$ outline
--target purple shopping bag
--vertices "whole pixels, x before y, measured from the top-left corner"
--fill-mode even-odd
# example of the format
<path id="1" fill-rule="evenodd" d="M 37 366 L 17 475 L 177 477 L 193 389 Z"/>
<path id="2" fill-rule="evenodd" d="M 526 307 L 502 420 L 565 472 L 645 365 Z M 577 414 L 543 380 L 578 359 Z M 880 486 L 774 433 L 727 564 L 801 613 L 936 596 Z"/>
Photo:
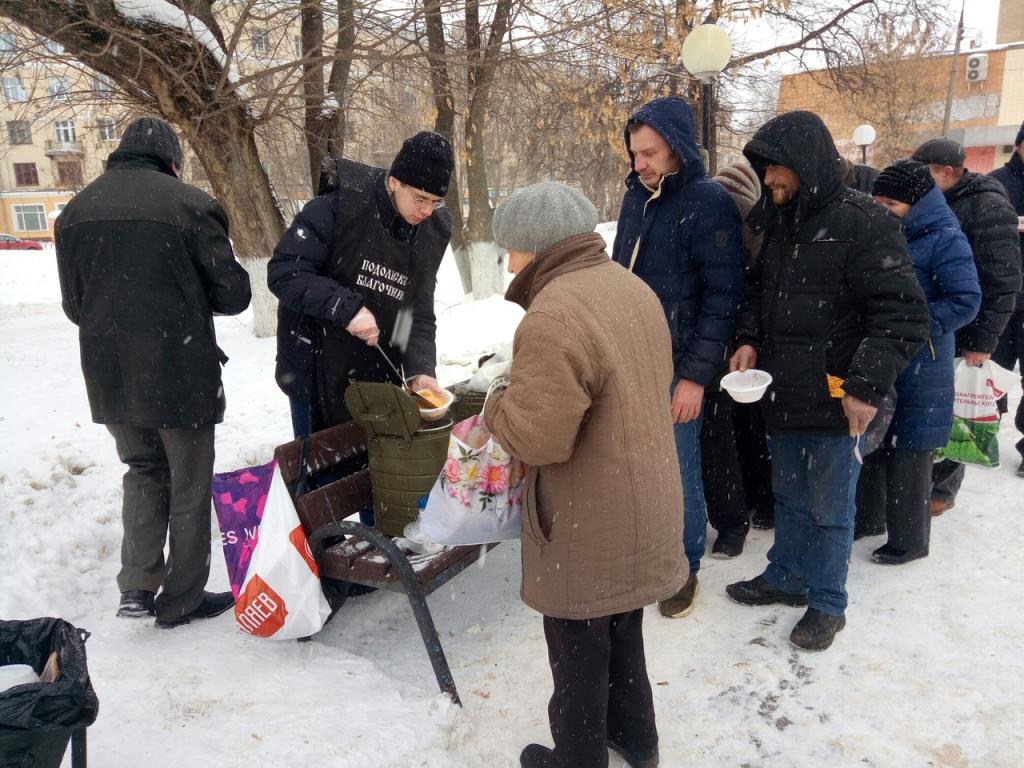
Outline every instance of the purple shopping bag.
<path id="1" fill-rule="evenodd" d="M 237 601 L 246 576 L 251 558 L 257 543 L 259 527 L 275 470 L 275 461 L 265 464 L 213 475 L 212 494 L 217 515 L 232 593 Z"/>

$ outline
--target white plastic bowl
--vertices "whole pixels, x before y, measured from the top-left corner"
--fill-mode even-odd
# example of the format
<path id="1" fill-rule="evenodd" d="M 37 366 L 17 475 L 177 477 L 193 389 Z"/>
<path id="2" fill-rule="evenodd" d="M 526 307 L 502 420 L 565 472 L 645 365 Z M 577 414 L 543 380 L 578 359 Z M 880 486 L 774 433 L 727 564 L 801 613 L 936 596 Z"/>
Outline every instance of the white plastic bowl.
<path id="1" fill-rule="evenodd" d="M 420 407 L 419 411 L 421 418 L 427 421 L 436 421 L 442 419 L 447 413 L 455 398 L 455 394 L 446 389 L 442 391 L 446 398 L 445 405 L 435 408 L 426 408 Z"/>
<path id="2" fill-rule="evenodd" d="M 737 403 L 750 403 L 760 401 L 772 381 L 771 375 L 764 371 L 756 369 L 749 369 L 744 372 L 736 371 L 724 376 L 721 381 L 721 386 Z"/>

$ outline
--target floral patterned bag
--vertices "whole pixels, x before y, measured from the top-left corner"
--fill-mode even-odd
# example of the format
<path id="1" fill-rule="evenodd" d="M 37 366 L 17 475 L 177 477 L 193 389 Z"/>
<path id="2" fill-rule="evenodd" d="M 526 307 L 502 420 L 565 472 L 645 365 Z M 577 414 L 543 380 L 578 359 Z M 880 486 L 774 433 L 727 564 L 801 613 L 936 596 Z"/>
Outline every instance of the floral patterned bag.
<path id="1" fill-rule="evenodd" d="M 482 415 L 475 415 L 455 425 L 450 436 L 447 460 L 420 516 L 420 533 L 429 540 L 443 545 L 463 545 L 482 544 L 518 538 L 521 530 L 524 469 L 522 463 L 508 454 L 491 436 L 484 423 Z"/>

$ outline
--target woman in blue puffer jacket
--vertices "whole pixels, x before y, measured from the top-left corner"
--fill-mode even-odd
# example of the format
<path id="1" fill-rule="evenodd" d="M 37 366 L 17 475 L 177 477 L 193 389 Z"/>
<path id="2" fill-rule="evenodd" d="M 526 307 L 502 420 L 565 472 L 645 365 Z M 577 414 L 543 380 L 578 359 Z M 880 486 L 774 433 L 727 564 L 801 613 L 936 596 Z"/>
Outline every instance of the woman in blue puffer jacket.
<path id="1" fill-rule="evenodd" d="M 896 409 L 881 447 L 865 459 L 857 490 L 856 537 L 888 532 L 888 542 L 874 551 L 871 559 L 880 564 L 897 565 L 928 555 L 931 516 L 928 509 L 933 451 L 947 443 L 951 431 L 954 390 L 954 332 L 974 319 L 982 298 L 971 249 L 940 189 L 935 186 L 927 165 L 906 158 L 887 167 L 875 180 L 872 191 L 875 200 L 901 218 L 915 272 L 927 298 L 931 320 L 930 339 L 896 380 Z"/>

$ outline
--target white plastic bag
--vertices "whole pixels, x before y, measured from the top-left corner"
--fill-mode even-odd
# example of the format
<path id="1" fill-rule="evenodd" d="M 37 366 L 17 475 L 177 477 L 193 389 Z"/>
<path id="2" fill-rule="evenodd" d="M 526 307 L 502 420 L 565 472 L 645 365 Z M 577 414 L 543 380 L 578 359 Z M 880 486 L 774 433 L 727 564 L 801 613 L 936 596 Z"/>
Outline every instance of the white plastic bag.
<path id="1" fill-rule="evenodd" d="M 308 636 L 320 631 L 330 614 L 330 607 L 323 594 L 318 570 L 288 490 L 275 462 L 271 481 L 258 530 L 258 537 L 235 607 L 236 622 L 242 630 L 253 635 L 278 639 L 295 639 Z"/>
<path id="2" fill-rule="evenodd" d="M 461 422 L 452 429 L 446 463 L 428 498 L 419 520 L 419 531 L 427 540 L 449 546 L 482 544 L 518 538 L 521 530 L 524 469 L 522 464 L 507 453 L 490 435 L 481 416 L 477 415 Z"/>
<path id="3" fill-rule="evenodd" d="M 998 438 L 1000 418 L 997 402 L 1014 383 L 1014 375 L 989 359 L 980 366 L 968 366 L 964 360 L 957 358 L 955 366 L 955 394 L 951 435 L 947 445 L 935 451 L 937 457 L 962 463 L 997 469 L 1000 460 Z"/>

